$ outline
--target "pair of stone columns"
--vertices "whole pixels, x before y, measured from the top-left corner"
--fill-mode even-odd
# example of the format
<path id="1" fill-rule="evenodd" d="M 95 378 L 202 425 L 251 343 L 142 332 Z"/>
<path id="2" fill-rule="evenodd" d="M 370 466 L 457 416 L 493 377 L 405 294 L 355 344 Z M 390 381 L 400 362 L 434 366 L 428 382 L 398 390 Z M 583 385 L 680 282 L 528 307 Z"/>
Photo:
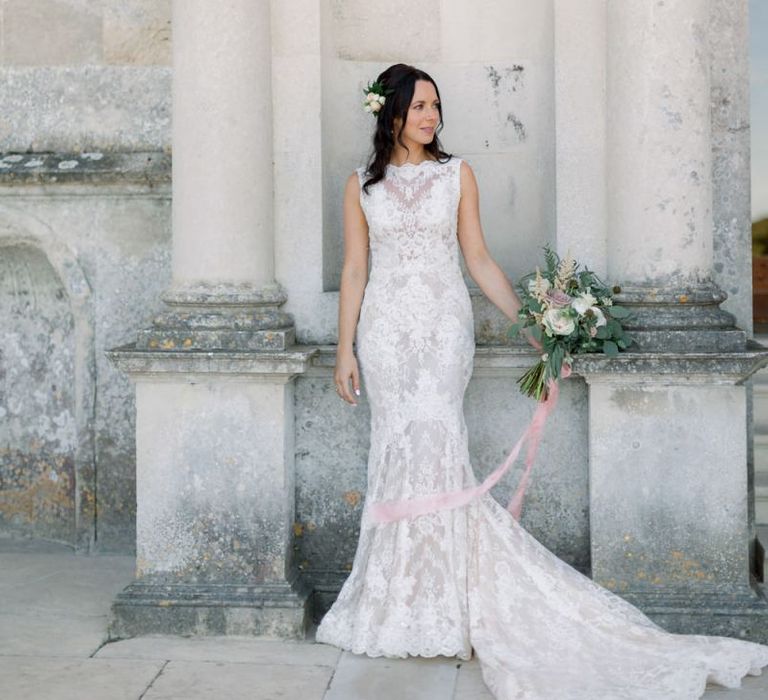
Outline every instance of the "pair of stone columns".
<path id="1" fill-rule="evenodd" d="M 307 594 L 297 581 L 290 554 L 293 513 L 292 379 L 306 369 L 315 350 L 294 346 L 293 321 L 278 308 L 285 300 L 273 273 L 270 16 L 268 0 L 236 0 L 223 6 L 203 0 L 174 1 L 173 165 L 173 284 L 163 298 L 168 307 L 133 345 L 111 351 L 114 362 L 135 377 L 137 390 L 137 579 L 114 601 L 112 637 L 152 632 L 303 635 L 307 619 Z M 640 352 L 579 358 L 574 369 L 589 382 L 592 577 L 654 613 L 670 627 L 753 634 L 752 623 L 768 609 L 753 587 L 747 491 L 745 378 L 765 361 L 764 349 L 754 347 L 719 304 L 726 296 L 712 281 L 712 171 L 707 33 L 709 1 L 662 3 L 649 0 L 607 0 L 607 258 L 609 279 L 622 281 L 621 301 L 637 313 L 632 330 Z"/>

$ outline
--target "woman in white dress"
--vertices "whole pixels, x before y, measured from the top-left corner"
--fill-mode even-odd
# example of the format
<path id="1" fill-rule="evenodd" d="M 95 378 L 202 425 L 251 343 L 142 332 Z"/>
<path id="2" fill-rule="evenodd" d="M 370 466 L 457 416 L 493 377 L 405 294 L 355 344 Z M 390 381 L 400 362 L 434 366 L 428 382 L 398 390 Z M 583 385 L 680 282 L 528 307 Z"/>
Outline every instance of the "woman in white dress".
<path id="1" fill-rule="evenodd" d="M 442 151 L 437 135 L 443 123 L 438 87 L 426 72 L 398 63 L 384 71 L 374 84 L 385 100 L 370 100 L 376 121 L 372 161 L 349 177 L 344 194 L 344 254 L 339 313 L 339 338 L 334 379 L 340 397 L 354 407 L 362 386 L 372 411 L 367 491 L 360 537 L 351 572 L 338 597 L 318 628 L 316 640 L 369 656 L 456 656 L 465 660 L 477 653 L 485 682 L 498 700 L 692 700 L 702 697 L 707 681 L 736 689 L 746 674 L 759 675 L 768 662 L 768 646 L 725 637 L 670 634 L 619 596 L 593 582 L 545 548 L 487 493 L 465 505 L 383 523 L 371 518 L 370 504 L 446 493 L 477 485 L 469 458 L 462 400 L 472 372 L 475 345 L 472 307 L 458 259 L 461 251 L 469 273 L 486 296 L 508 317 L 515 320 L 521 303 L 508 279 L 487 250 L 480 225 L 477 184 L 469 163 Z"/>

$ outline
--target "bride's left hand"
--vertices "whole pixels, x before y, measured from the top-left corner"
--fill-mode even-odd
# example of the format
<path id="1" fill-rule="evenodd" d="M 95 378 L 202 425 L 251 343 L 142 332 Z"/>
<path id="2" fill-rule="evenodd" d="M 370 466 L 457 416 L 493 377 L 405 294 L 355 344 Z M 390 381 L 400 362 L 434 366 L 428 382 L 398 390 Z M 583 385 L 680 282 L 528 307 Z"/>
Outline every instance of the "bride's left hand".
<path id="1" fill-rule="evenodd" d="M 526 332 L 525 336 L 529 343 L 537 350 L 541 352 L 543 348 L 542 344 L 532 336 Z"/>

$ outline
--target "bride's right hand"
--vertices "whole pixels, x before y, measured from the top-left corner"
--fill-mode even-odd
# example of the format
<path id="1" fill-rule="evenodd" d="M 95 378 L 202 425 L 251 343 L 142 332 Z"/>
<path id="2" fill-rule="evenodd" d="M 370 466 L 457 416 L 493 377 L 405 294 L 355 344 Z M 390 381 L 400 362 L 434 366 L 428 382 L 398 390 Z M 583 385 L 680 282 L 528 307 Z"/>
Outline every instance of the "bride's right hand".
<path id="1" fill-rule="evenodd" d="M 359 396 L 360 392 L 359 371 L 358 364 L 353 352 L 349 351 L 337 352 L 335 369 L 334 374 L 334 381 L 338 395 L 350 404 L 356 406 L 357 403 L 350 389 L 350 385 L 349 380 L 352 379 L 352 388 L 355 394 Z"/>

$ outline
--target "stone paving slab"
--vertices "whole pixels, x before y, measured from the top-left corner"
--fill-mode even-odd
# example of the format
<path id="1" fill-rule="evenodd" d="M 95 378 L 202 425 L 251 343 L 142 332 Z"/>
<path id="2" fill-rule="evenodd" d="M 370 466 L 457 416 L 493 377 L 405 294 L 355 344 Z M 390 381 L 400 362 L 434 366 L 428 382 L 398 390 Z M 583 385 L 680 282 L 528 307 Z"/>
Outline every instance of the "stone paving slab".
<path id="1" fill-rule="evenodd" d="M 183 637 L 152 635 L 105 643 L 109 607 L 113 598 L 133 577 L 134 557 L 83 556 L 59 552 L 15 552 L 0 542 L 0 700 L 239 700 L 409 700 L 494 700 L 482 681 L 478 662 L 444 658 L 372 659 L 314 643 L 314 628 L 303 642 L 257 639 L 250 637 Z M 768 671 L 757 677 L 746 677 L 738 691 L 709 686 L 703 700 L 768 700 Z"/>
<path id="2" fill-rule="evenodd" d="M 344 652 L 339 661 L 328 692 L 323 700 L 449 700 L 453 698 L 460 661 L 443 657 L 431 659 L 406 659 L 370 658 Z"/>
<path id="3" fill-rule="evenodd" d="M 0 613 L 0 657 L 14 655 L 49 657 L 66 657 L 87 658 L 106 640 L 107 615 L 82 618 L 44 614 L 26 613 L 22 611 L 18 614 Z"/>
<path id="4" fill-rule="evenodd" d="M 107 643 L 95 654 L 95 658 L 126 658 L 183 661 L 204 661 L 295 666 L 320 666 L 335 667 L 341 653 L 339 649 L 326 645 L 303 642 L 262 640 L 246 637 L 229 636 L 225 637 L 192 637 L 186 638 L 163 635 L 147 635 L 139 637 Z"/>
<path id="5" fill-rule="evenodd" d="M 137 700 L 163 667 L 163 662 L 114 659 L 64 659 L 58 658 L 6 656 L 0 658 L 0 696 L 5 700 Z"/>
<path id="6" fill-rule="evenodd" d="M 167 663 L 141 700 L 323 700 L 334 668 L 327 666 L 299 666 L 212 662 L 198 662 L 172 661 Z"/>
<path id="7" fill-rule="evenodd" d="M 98 615 L 103 616 L 109 608 L 114 597 L 123 587 L 122 583 L 114 584 L 114 575 L 108 576 L 94 572 L 58 571 L 48 576 L 36 577 L 3 589 L 0 598 L 0 613 L 20 611 L 53 614 L 63 614 L 79 617 Z"/>
<path id="8" fill-rule="evenodd" d="M 702 700 L 768 700 L 768 671 L 764 670 L 762 675 L 757 677 L 751 676 L 746 676 L 742 681 L 741 689 L 727 689 L 714 684 L 708 684 Z"/>
<path id="9" fill-rule="evenodd" d="M 474 659 L 468 662 L 463 662 L 459 670 L 455 693 L 456 700 L 495 700 L 483 681 L 479 664 L 477 660 Z"/>

